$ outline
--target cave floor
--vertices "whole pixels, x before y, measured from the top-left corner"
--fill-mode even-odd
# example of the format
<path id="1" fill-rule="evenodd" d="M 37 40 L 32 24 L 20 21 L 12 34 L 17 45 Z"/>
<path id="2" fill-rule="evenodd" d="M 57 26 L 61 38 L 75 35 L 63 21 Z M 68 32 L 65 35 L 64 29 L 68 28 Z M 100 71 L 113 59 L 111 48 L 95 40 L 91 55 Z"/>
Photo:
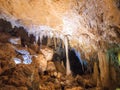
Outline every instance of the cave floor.
<path id="1" fill-rule="evenodd" d="M 24 63 L 19 64 L 15 64 L 14 60 L 12 59 L 19 55 L 15 52 L 15 48 L 24 49 L 22 50 L 27 50 L 31 53 L 29 54 L 33 54 L 37 53 L 33 50 L 29 48 L 23 47 L 20 45 L 15 45 L 10 43 L 9 40 L 11 38 L 15 38 L 8 33 L 0 32 L 0 90 L 105 90 L 100 87 L 97 87 L 93 81 L 92 82 L 91 75 L 81 75 L 83 76 L 78 75 L 74 77 L 72 76 L 59 75 L 57 72 L 50 72 L 48 73 L 47 71 L 43 73 L 38 72 L 38 68 L 36 65 L 37 63 L 33 61 L 32 62 L 31 64 L 22 64 Z M 104 89 L 107 90 L 109 89 Z"/>

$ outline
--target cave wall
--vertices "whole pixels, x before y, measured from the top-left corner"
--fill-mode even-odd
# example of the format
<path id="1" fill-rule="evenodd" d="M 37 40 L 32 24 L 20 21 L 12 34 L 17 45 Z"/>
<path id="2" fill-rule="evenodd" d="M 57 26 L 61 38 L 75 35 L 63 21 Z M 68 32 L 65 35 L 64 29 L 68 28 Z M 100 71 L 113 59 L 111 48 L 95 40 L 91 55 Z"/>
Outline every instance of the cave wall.
<path id="1" fill-rule="evenodd" d="M 120 38 L 119 40 L 120 30 L 120 17 L 119 0 L 68 0 L 22 0 L 18 1 L 14 0 L 8 1 L 10 0 L 1 0 L 0 3 L 0 17 L 7 20 L 11 22 L 13 26 L 24 26 L 24 27 L 29 33 L 33 33 L 36 36 L 42 36 L 46 35 L 47 36 L 61 38 L 64 42 L 64 38 L 67 36 L 69 40 L 71 47 L 74 47 L 84 52 L 88 58 L 88 54 L 90 54 L 99 49 L 105 49 L 109 47 L 110 45 L 108 44 L 120 44 Z M 44 35 L 41 35 L 41 33 L 44 34 Z"/>
<path id="2" fill-rule="evenodd" d="M 68 41 L 71 47 L 75 47 L 76 49 L 81 51 L 84 52 L 86 58 L 89 60 L 92 55 L 97 53 L 94 52 L 98 52 L 98 57 L 100 65 L 104 64 L 105 70 L 103 70 L 102 66 L 98 66 L 100 67 L 101 74 L 100 72 L 101 80 L 102 80 L 106 83 L 107 82 L 109 82 L 103 78 L 105 76 L 104 71 L 108 71 L 106 77 L 104 78 L 109 79 L 109 75 L 107 78 L 109 71 L 108 63 L 105 62 L 107 58 L 105 58 L 106 56 L 106 50 L 117 44 L 119 47 L 120 45 L 120 9 L 119 0 L 67 0 L 19 0 L 21 1 L 15 0 L 0 0 L 0 18 L 2 18 L 8 21 L 10 21 L 13 27 L 16 26 L 18 27 L 23 26 L 27 32 L 31 34 L 32 33 L 37 39 L 40 37 L 47 36 L 51 38 L 53 37 L 58 38 L 62 38 L 63 42 Z M 99 53 L 98 51 L 103 51 Z M 65 39 L 67 38 L 68 40 Z"/>

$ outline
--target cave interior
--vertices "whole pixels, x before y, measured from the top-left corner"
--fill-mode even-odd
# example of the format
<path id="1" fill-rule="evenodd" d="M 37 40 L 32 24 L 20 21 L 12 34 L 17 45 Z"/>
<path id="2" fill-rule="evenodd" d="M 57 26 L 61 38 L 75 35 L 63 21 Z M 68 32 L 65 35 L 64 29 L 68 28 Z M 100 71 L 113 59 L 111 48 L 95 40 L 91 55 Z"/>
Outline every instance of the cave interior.
<path id="1" fill-rule="evenodd" d="M 14 0 L 8 1 L 1 0 L 0 3 L 0 90 L 120 90 L 120 0 L 100 0 L 102 1 L 96 0 L 37 0 L 24 0 L 18 1 Z"/>

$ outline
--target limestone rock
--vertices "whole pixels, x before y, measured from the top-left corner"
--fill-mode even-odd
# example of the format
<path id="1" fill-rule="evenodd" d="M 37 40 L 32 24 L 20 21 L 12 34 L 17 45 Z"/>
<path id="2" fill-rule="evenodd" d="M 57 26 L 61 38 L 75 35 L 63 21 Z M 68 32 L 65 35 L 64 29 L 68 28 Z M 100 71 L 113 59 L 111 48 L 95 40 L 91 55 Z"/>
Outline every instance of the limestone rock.
<path id="1" fill-rule="evenodd" d="M 47 69 L 47 61 L 44 55 L 43 54 L 39 54 L 39 56 L 38 54 L 36 58 L 35 56 L 35 61 L 38 65 L 39 70 L 43 72 Z"/>
<path id="2" fill-rule="evenodd" d="M 16 90 L 18 89 L 14 86 L 10 85 L 5 85 L 5 86 L 0 88 L 0 90 Z"/>
<path id="3" fill-rule="evenodd" d="M 43 54 L 45 57 L 45 58 L 47 61 L 52 60 L 53 54 L 53 49 L 46 47 L 42 47 L 44 48 L 40 48 L 42 49 L 40 50 Z"/>
<path id="4" fill-rule="evenodd" d="M 10 38 L 9 41 L 11 44 L 17 45 L 21 45 L 21 41 L 20 38 Z"/>
<path id="5" fill-rule="evenodd" d="M 84 90 L 84 88 L 80 87 L 75 87 L 70 89 L 65 89 L 68 90 Z"/>
<path id="6" fill-rule="evenodd" d="M 23 26 L 28 32 L 34 34 L 36 38 L 37 37 L 47 36 L 60 38 L 64 41 L 64 36 L 67 35 L 71 37 L 68 37 L 70 41 L 69 42 L 72 47 L 78 47 L 79 44 L 79 46 L 82 51 L 86 51 L 88 53 L 93 53 L 93 51 L 97 51 L 97 50 L 101 45 L 98 43 L 101 41 L 105 41 L 105 43 L 115 43 L 119 44 L 120 43 L 119 34 L 120 30 L 118 29 L 110 28 L 116 26 L 114 27 L 120 28 L 119 22 L 120 24 L 119 0 L 110 0 L 109 2 L 106 0 L 97 1 L 91 0 L 38 0 L 40 1 L 34 0 L 29 0 L 25 1 L 25 0 L 18 1 L 14 0 L 10 1 L 1 0 L 0 3 L 0 18 L 7 19 L 5 20 L 10 21 L 13 27 L 16 26 L 18 27 Z M 25 42 L 22 44 L 26 44 Z"/>
<path id="7" fill-rule="evenodd" d="M 47 64 L 47 69 L 45 70 L 50 71 L 56 71 L 56 66 L 55 68 L 54 62 L 50 61 L 48 61 Z"/>
<path id="8" fill-rule="evenodd" d="M 16 89 L 21 90 L 28 90 L 28 88 L 26 87 L 19 87 Z"/>
<path id="9" fill-rule="evenodd" d="M 1 65 L 0 67 L 0 76 L 2 72 L 2 70 Z"/>
<path id="10" fill-rule="evenodd" d="M 99 65 L 100 71 L 100 78 L 103 86 L 107 87 L 108 85 L 109 87 L 110 81 L 110 76 L 109 71 L 110 73 L 109 68 L 109 59 L 107 57 L 106 52 L 105 52 L 101 50 L 98 52 Z"/>
<path id="11" fill-rule="evenodd" d="M 9 60 L 11 59 L 16 55 L 12 45 L 8 43 L 4 44 L 0 43 L 0 48 L 1 46 L 0 51 L 0 58 L 2 59 L 3 58 Z"/>
<path id="12" fill-rule="evenodd" d="M 37 83 L 38 85 L 39 83 L 38 72 L 36 72 L 36 69 L 32 66 L 28 65 L 24 65 L 20 64 L 22 65 L 17 65 L 16 67 L 8 69 L 4 72 L 2 74 L 0 78 L 0 82 L 2 79 L 2 83 L 0 85 L 1 88 L 4 88 L 1 90 L 7 90 L 8 86 L 3 86 L 6 85 L 11 85 L 8 87 L 13 88 L 9 90 L 16 90 L 20 89 L 22 90 L 26 90 L 30 88 L 38 88 Z M 36 83 L 36 86 L 33 85 L 35 85 Z"/>
<path id="13" fill-rule="evenodd" d="M 66 74 L 66 70 L 65 69 L 61 64 L 59 61 L 54 61 L 55 65 L 57 71 L 65 75 Z"/>

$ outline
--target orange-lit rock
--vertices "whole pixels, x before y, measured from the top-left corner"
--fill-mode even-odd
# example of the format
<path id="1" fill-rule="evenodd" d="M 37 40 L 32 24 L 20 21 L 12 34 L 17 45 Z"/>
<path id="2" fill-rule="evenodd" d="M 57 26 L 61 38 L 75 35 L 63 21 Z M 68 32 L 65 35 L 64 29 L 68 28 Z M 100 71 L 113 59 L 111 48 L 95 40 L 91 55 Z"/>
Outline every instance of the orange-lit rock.
<path id="1" fill-rule="evenodd" d="M 45 48 L 41 48 L 41 50 L 40 50 L 43 54 L 46 60 L 48 61 L 52 60 L 53 56 L 53 52 L 54 54 L 53 49 L 46 47 Z"/>
<path id="2" fill-rule="evenodd" d="M 1 0 L 0 3 L 0 17 L 5 19 L 11 22 L 14 27 L 14 25 L 19 26 L 24 26 L 29 31 L 33 33 L 38 32 L 44 32 L 44 35 L 61 38 L 64 40 L 64 36 L 68 36 L 70 44 L 72 47 L 76 47 L 85 52 L 86 53 L 93 53 L 93 52 L 98 50 L 98 48 L 103 48 L 105 47 L 100 44 L 101 41 L 105 42 L 105 44 L 111 44 L 113 43 L 120 44 L 120 38 L 119 40 L 120 30 L 120 12 L 118 4 L 120 2 L 116 0 L 105 0 L 55 0 L 22 0 L 18 1 L 14 0 Z M 47 27 L 42 29 L 48 29 L 48 27 L 52 29 L 47 31 L 45 30 L 39 30 L 37 27 L 39 26 L 43 26 Z M 32 26 L 36 26 L 33 30 Z M 38 35 L 39 37 L 39 34 L 35 35 L 37 36 Z"/>
<path id="3" fill-rule="evenodd" d="M 46 70 L 47 66 L 47 61 L 44 56 L 43 54 L 39 54 L 39 56 L 38 54 L 35 60 L 35 61 L 37 64 L 40 72 L 42 72 Z"/>

